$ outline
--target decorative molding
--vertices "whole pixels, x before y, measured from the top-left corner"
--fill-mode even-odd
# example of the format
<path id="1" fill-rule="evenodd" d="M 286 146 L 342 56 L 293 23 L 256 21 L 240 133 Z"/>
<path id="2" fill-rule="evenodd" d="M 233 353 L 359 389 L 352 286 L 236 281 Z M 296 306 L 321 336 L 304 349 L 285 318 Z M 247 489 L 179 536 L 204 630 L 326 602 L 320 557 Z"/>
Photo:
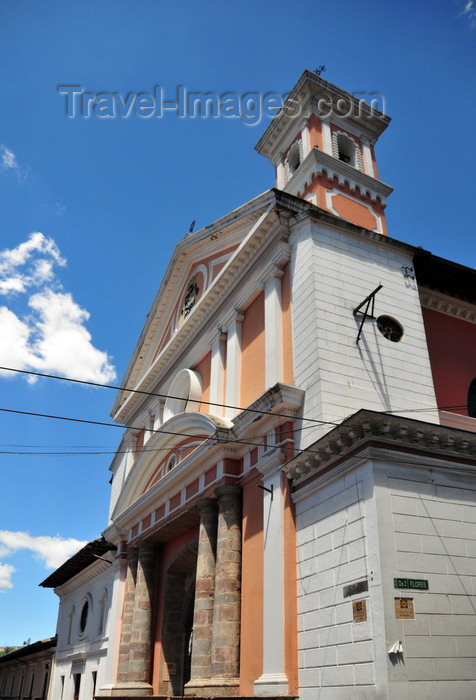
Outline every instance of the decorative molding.
<path id="1" fill-rule="evenodd" d="M 419 290 L 421 305 L 426 308 L 434 310 L 461 319 L 474 323 L 476 323 L 476 307 L 472 304 L 443 294 L 425 287 L 420 287 Z"/>
<path id="2" fill-rule="evenodd" d="M 350 189 L 362 196 L 369 196 L 372 201 L 380 201 L 384 209 L 386 205 L 386 199 L 393 190 L 390 186 L 344 162 L 314 147 L 301 165 L 299 172 L 299 177 L 294 178 L 286 187 L 284 191 L 296 195 L 312 185 L 312 178 L 325 172 L 329 179 L 335 178 L 342 187 L 347 183 Z"/>
<path id="3" fill-rule="evenodd" d="M 357 450 L 361 450 L 368 444 L 377 442 L 381 448 L 402 450 L 403 449 L 427 452 L 433 457 L 445 458 L 442 462 L 442 468 L 448 469 L 447 461 L 448 457 L 457 460 L 473 458 L 472 468 L 476 477 L 476 464 L 473 459 L 476 454 L 476 433 L 424 422 L 398 416 L 364 410 L 360 410 L 321 438 L 283 466 L 283 470 L 296 485 L 310 477 L 316 477 L 334 467 L 342 460 Z"/>
<path id="4" fill-rule="evenodd" d="M 370 230 L 383 235 L 382 217 L 375 212 L 368 203 L 364 202 L 358 198 L 345 193 L 341 190 L 334 188 L 331 190 L 325 190 L 326 204 L 328 209 L 337 216 L 342 216 L 333 206 L 333 197 L 336 195 L 341 195 L 367 209 L 374 218 L 375 220 L 375 226 Z"/>

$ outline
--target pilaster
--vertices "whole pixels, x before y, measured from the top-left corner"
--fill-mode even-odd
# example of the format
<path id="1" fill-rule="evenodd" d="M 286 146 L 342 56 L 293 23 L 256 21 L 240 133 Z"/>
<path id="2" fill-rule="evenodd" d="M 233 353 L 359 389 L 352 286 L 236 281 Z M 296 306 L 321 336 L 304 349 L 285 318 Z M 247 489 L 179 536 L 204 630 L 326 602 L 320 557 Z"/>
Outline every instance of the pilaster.
<path id="1" fill-rule="evenodd" d="M 284 498 L 282 484 L 282 475 L 279 464 L 263 474 L 263 530 L 264 534 L 263 569 L 263 673 L 254 683 L 254 691 L 256 696 L 282 696 L 288 694 L 288 680 L 285 672 L 284 635 L 285 614 L 284 567 L 283 563 L 284 551 Z"/>
<path id="2" fill-rule="evenodd" d="M 237 411 L 234 407 L 240 406 L 241 360 L 242 324 L 244 318 L 244 313 L 237 309 L 235 309 L 233 316 L 227 324 L 228 336 L 227 334 L 226 386 L 225 402 L 229 408 L 225 408 L 226 417 L 233 418 Z"/>
<path id="3" fill-rule="evenodd" d="M 210 344 L 211 350 L 210 396 L 210 401 L 209 412 L 222 417 L 224 413 L 223 402 L 224 404 L 225 370 L 226 335 L 220 327 L 216 333 Z"/>
<path id="4" fill-rule="evenodd" d="M 282 269 L 275 264 L 263 283 L 264 293 L 265 317 L 265 384 L 266 388 L 270 387 L 283 380 L 283 344 L 282 321 L 282 302 L 281 279 L 284 273 Z"/>

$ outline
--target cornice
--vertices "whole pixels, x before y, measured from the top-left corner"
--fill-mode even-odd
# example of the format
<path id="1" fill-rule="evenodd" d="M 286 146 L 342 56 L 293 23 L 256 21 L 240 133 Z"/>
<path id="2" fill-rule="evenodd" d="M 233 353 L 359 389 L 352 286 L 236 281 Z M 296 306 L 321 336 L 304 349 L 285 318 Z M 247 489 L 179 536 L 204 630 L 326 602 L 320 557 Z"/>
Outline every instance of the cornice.
<path id="1" fill-rule="evenodd" d="M 301 164 L 285 188 L 286 192 L 296 195 L 311 185 L 313 176 L 320 175 L 325 171 L 329 179 L 336 178 L 341 187 L 347 183 L 352 191 L 357 192 L 362 196 L 369 194 L 373 202 L 379 199 L 384 207 L 386 199 L 393 191 L 392 187 L 370 176 L 358 169 L 314 147 Z"/>
<path id="2" fill-rule="evenodd" d="M 318 106 L 319 100 L 326 97 L 331 99 L 334 105 L 337 100 L 343 99 L 354 105 L 354 112 L 345 119 L 347 129 L 351 127 L 358 128 L 372 138 L 376 140 L 387 127 L 390 121 L 390 117 L 373 109 L 369 105 L 342 89 L 310 71 L 306 69 L 290 92 L 283 109 L 274 117 L 261 137 L 255 147 L 258 153 L 272 159 L 280 148 L 286 134 L 291 129 L 298 130 L 304 118 L 308 118 L 312 112 L 320 116 Z M 297 102 L 300 108 L 299 114 L 293 115 L 293 107 Z M 338 114 L 333 113 L 332 122 L 340 121 Z"/>
<path id="3" fill-rule="evenodd" d="M 362 450 L 366 446 L 371 444 L 383 448 L 401 451 L 425 453 L 434 457 L 444 458 L 443 463 L 448 459 L 459 460 L 472 470 L 476 477 L 476 433 L 377 412 L 362 410 L 353 415 L 283 466 L 283 470 L 297 487 L 310 478 L 314 478 L 334 468 L 345 458 Z"/>
<path id="4" fill-rule="evenodd" d="M 56 594 L 61 597 L 75 591 L 92 581 L 96 582 L 101 575 L 106 574 L 111 574 L 115 568 L 115 560 L 111 560 L 109 564 L 106 561 L 98 560 L 82 571 L 74 576 L 65 583 L 58 586 L 54 589 Z"/>
<path id="5" fill-rule="evenodd" d="M 420 287 L 419 290 L 421 305 L 425 308 L 431 309 L 472 323 L 476 323 L 476 308 L 473 304 L 454 298 L 424 287 Z"/>

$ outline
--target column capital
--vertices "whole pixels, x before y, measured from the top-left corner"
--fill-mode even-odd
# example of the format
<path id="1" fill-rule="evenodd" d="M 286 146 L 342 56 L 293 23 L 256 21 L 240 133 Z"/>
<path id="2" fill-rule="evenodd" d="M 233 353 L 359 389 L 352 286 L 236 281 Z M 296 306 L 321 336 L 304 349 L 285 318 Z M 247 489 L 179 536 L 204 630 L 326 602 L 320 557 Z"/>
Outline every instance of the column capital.
<path id="1" fill-rule="evenodd" d="M 242 491 L 242 487 L 237 485 L 226 485 L 224 486 L 220 486 L 215 489 L 215 493 L 217 497 L 219 502 L 225 500 L 234 500 L 238 499 L 241 495 Z"/>
<path id="2" fill-rule="evenodd" d="M 219 325 L 210 335 L 207 342 L 208 345 L 211 349 L 218 342 L 222 341 L 226 341 L 227 335 L 226 327 Z"/>
<path id="3" fill-rule="evenodd" d="M 144 540 L 140 540 L 137 547 L 139 556 L 144 553 L 151 552 L 155 552 L 157 548 L 157 546 L 155 542 L 149 539 L 142 539 Z"/>
<path id="4" fill-rule="evenodd" d="M 276 263 L 272 263 L 265 271 L 258 285 L 258 289 L 264 289 L 269 281 L 282 278 L 284 274 L 284 270 Z"/>
<path id="5" fill-rule="evenodd" d="M 222 326 L 222 330 L 225 332 L 229 331 L 230 327 L 233 323 L 242 323 L 245 317 L 245 312 L 238 308 L 234 308 L 230 314 L 227 317 L 225 321 Z"/>
<path id="6" fill-rule="evenodd" d="M 217 507 L 217 500 L 214 498 L 205 498 L 198 500 L 196 504 L 198 508 L 200 513 L 208 511 L 216 511 Z"/>

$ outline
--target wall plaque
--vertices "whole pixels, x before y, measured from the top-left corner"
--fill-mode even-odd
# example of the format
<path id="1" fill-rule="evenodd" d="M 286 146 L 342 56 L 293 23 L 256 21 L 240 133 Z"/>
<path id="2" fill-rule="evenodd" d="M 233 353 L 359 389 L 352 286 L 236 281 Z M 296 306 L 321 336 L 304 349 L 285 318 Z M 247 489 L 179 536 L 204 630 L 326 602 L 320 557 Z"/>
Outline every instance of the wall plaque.
<path id="1" fill-rule="evenodd" d="M 357 623 L 367 621 L 366 600 L 360 600 L 358 601 L 353 601 L 352 605 L 353 609 L 353 621 Z"/>
<path id="2" fill-rule="evenodd" d="M 413 600 L 412 598 L 395 598 L 395 607 L 396 619 L 415 619 Z"/>

